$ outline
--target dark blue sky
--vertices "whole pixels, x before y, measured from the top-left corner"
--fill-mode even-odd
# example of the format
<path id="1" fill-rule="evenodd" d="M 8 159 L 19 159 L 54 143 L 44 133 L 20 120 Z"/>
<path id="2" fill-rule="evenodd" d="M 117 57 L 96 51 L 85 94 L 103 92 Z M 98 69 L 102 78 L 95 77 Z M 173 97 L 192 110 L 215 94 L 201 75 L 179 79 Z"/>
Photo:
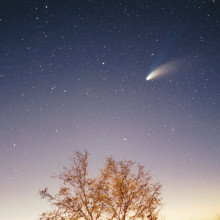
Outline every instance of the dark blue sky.
<path id="1" fill-rule="evenodd" d="M 130 1 L 110 0 L 14 1 L 0 1 L 0 170 L 1 174 L 0 189 L 0 219 L 21 220 L 34 220 L 45 208 L 45 204 L 38 195 L 38 190 L 47 186 L 56 188 L 49 175 L 60 170 L 62 166 L 68 164 L 68 159 L 74 150 L 86 149 L 90 152 L 91 173 L 102 166 L 106 156 L 112 155 L 118 159 L 131 159 L 141 163 L 151 170 L 155 178 L 164 184 L 164 214 L 169 220 L 176 219 L 182 220 L 191 218 L 199 220 L 203 216 L 211 217 L 219 211 L 220 157 L 220 50 L 220 4 L 216 1 L 164 1 L 148 1 L 142 0 Z M 155 69 L 173 62 L 179 62 L 175 69 L 171 64 L 172 73 L 146 82 L 146 77 Z"/>

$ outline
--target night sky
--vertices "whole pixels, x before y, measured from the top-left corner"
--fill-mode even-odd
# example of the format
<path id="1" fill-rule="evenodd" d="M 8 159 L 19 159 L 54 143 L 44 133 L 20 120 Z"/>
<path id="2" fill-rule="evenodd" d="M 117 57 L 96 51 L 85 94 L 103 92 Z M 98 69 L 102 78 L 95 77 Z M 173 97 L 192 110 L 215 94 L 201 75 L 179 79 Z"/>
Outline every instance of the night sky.
<path id="1" fill-rule="evenodd" d="M 0 5 L 0 175 L 0 219 L 9 220 L 34 220 L 49 207 L 46 201 L 40 199 L 38 191 L 48 185 L 50 192 L 56 192 L 58 182 L 50 177 L 54 173 L 59 173 L 64 165 L 68 165 L 73 151 L 86 149 L 90 154 L 90 171 L 94 176 L 102 166 L 106 157 L 112 155 L 118 160 L 134 160 L 144 165 L 153 175 L 153 179 L 163 184 L 164 207 L 161 214 L 168 220 L 188 220 L 213 219 L 220 211 L 220 6 L 218 0 L 188 0 L 184 1 L 152 0 L 61 0 L 23 1 L 1 0 Z M 152 71 L 161 67 L 164 72 L 160 77 L 150 80 L 145 79 Z M 168 71 L 164 71 L 164 65 L 169 65 Z"/>

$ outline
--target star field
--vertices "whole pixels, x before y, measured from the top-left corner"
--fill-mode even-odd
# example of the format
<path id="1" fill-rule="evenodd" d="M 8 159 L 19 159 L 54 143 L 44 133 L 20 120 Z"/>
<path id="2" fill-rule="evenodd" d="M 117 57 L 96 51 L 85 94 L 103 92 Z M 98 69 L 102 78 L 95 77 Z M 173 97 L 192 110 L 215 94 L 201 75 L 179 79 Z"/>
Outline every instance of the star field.
<path id="1" fill-rule="evenodd" d="M 19 220 L 33 220 L 48 207 L 40 198 L 38 191 L 46 186 L 55 191 L 57 183 L 50 179 L 50 174 L 59 172 L 63 165 L 67 165 L 73 151 L 86 149 L 90 154 L 91 173 L 95 173 L 102 165 L 106 156 L 112 155 L 117 159 L 130 159 L 141 163 L 150 169 L 155 179 L 161 181 L 164 187 L 163 194 L 165 205 L 162 214 L 168 219 L 210 219 L 219 212 L 220 202 L 219 186 L 220 182 L 219 170 L 220 164 L 220 74 L 219 56 L 220 46 L 220 5 L 216 0 L 168 1 L 151 1 L 89 0 L 75 1 L 65 0 L 61 1 L 3 0 L 0 4 L 0 157 L 0 171 L 1 175 L 0 188 L 0 219 Z M 146 81 L 147 75 L 153 70 L 165 64 L 176 60 L 180 61 L 174 72 L 154 80 Z"/>

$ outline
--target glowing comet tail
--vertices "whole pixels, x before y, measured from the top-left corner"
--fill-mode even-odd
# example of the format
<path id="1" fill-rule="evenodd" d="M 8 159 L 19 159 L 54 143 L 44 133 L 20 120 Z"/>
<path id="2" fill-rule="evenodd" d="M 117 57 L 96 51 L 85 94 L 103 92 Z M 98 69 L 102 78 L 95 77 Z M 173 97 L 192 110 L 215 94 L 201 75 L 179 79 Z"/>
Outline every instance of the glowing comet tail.
<path id="1" fill-rule="evenodd" d="M 167 63 L 160 66 L 152 71 L 146 78 L 146 80 L 152 80 L 163 76 L 169 74 L 178 70 L 178 67 L 180 63 L 180 61 L 173 61 L 168 63 Z"/>

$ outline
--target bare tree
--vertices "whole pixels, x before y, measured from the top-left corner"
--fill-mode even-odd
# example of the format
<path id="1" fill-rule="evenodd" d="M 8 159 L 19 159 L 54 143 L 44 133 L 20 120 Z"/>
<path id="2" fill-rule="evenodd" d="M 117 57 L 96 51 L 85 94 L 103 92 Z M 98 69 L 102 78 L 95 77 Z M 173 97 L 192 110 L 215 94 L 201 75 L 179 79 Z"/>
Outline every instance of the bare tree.
<path id="1" fill-rule="evenodd" d="M 157 183 L 151 183 L 152 178 L 149 173 L 144 171 L 144 167 L 140 165 L 137 166 L 136 170 L 133 169 L 135 163 L 131 161 L 122 161 L 116 162 L 112 157 L 108 157 L 104 167 L 96 178 L 88 178 L 88 153 L 85 151 L 84 153 L 76 152 L 73 158 L 73 162 L 70 168 L 65 167 L 58 177 L 62 182 L 59 192 L 54 196 L 51 195 L 46 188 L 40 191 L 41 198 L 47 198 L 55 210 L 42 214 L 39 219 L 42 220 L 99 220 L 128 220 L 141 219 L 156 220 L 161 206 L 161 184 Z"/>

